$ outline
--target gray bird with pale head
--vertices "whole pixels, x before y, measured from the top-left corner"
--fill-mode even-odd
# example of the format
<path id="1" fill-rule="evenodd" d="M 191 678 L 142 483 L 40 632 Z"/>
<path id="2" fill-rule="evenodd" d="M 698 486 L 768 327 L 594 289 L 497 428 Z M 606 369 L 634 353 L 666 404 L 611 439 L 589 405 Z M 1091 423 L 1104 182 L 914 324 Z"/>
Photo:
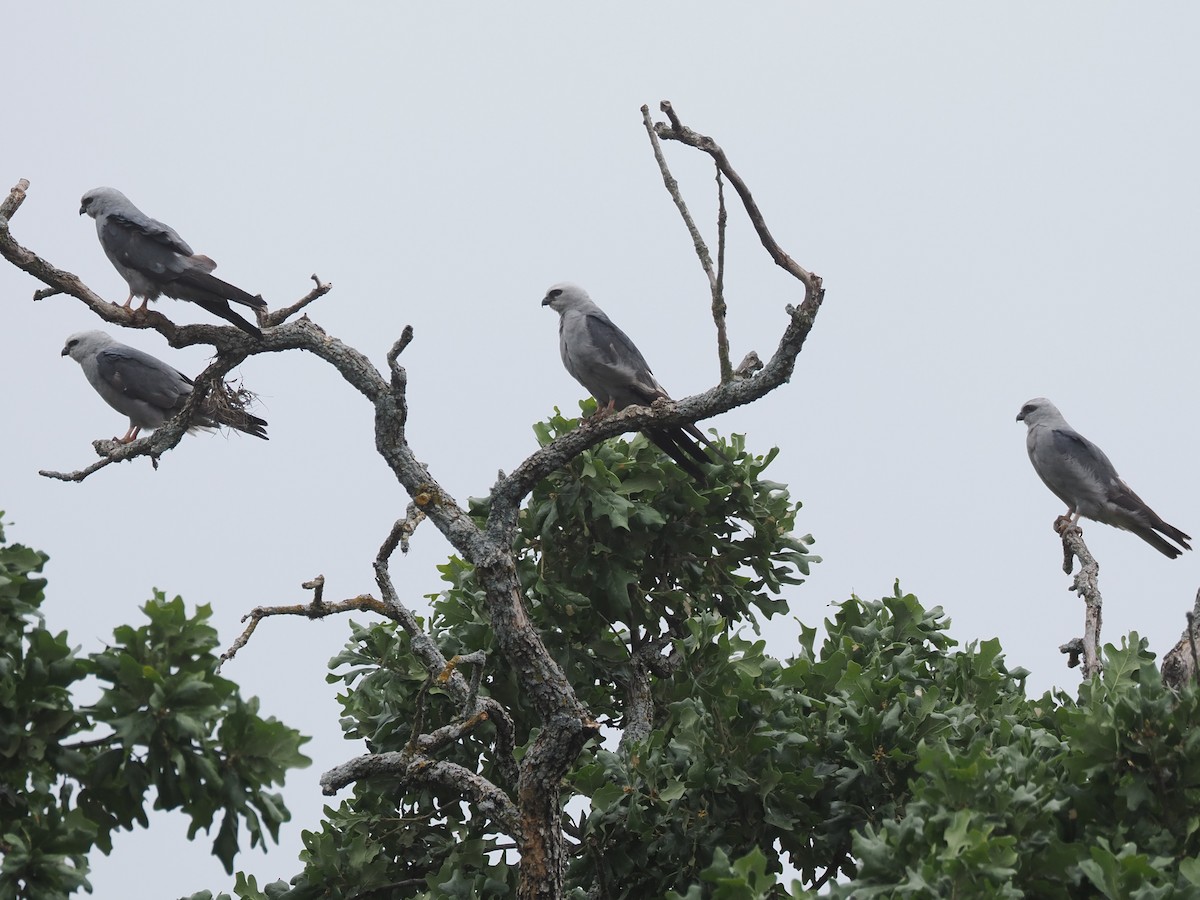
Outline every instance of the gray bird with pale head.
<path id="1" fill-rule="evenodd" d="M 118 342 L 105 332 L 94 330 L 72 334 L 60 353 L 79 362 L 89 383 L 111 407 L 129 418 L 130 428 L 123 437 L 113 438 L 119 443 L 130 443 L 143 428 L 155 429 L 182 410 L 194 387 L 192 380 L 152 355 Z M 266 440 L 266 421 L 238 408 L 220 404 L 207 396 L 188 430 L 192 431 L 224 425 Z"/>
<path id="2" fill-rule="evenodd" d="M 193 302 L 251 335 L 262 338 L 258 327 L 233 312 L 230 301 L 255 309 L 266 309 L 266 303 L 261 299 L 210 274 L 217 264 L 207 256 L 196 253 L 172 228 L 144 214 L 118 190 L 100 186 L 85 193 L 81 200 L 80 215 L 87 214 L 95 219 L 98 236 L 104 252 L 129 286 L 130 292 L 124 306 L 128 309 L 135 295 L 144 298 L 138 312 L 162 295 Z"/>
<path id="3" fill-rule="evenodd" d="M 1068 506 L 1067 515 L 1073 525 L 1082 516 L 1132 532 L 1170 558 L 1177 558 L 1183 552 L 1159 535 L 1163 535 L 1190 551 L 1190 536 L 1164 521 L 1120 478 L 1114 466 L 1100 448 L 1071 428 L 1054 404 L 1044 398 L 1034 398 L 1023 405 L 1015 420 L 1027 424 L 1027 450 L 1034 469 L 1046 486 Z"/>
<path id="4" fill-rule="evenodd" d="M 596 414 L 602 415 L 634 405 L 649 406 L 657 399 L 671 399 L 651 371 L 643 356 L 631 340 L 592 300 L 584 289 L 572 283 L 564 282 L 550 286 L 542 302 L 560 315 L 560 354 L 567 371 L 596 398 L 599 407 Z M 707 445 L 723 456 L 713 443 L 692 424 L 667 428 L 647 428 L 644 433 L 694 479 L 704 483 L 704 474 L 698 465 L 712 462 L 700 445 Z"/>

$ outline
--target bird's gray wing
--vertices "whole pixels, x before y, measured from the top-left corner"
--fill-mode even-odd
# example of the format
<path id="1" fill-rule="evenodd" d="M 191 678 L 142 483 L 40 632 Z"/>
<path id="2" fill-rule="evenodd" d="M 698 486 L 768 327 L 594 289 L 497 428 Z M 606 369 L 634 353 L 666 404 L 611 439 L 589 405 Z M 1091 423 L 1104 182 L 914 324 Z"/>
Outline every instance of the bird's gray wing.
<path id="1" fill-rule="evenodd" d="M 174 412 L 191 391 L 192 380 L 150 355 L 129 347 L 108 347 L 96 353 L 97 372 L 104 382 L 128 399 L 147 404 L 164 413 Z"/>
<path id="2" fill-rule="evenodd" d="M 194 251 L 173 229 L 161 222 L 144 215 L 137 211 L 125 212 L 109 212 L 106 217 L 107 221 L 127 231 L 139 234 L 151 241 L 159 244 L 174 252 L 186 257 L 192 256 Z"/>
<path id="3" fill-rule="evenodd" d="M 167 228 L 168 234 L 139 227 L 123 216 L 109 214 L 98 228 L 101 243 L 114 262 L 133 270 L 160 286 L 182 274 L 192 264 L 188 261 L 192 250 Z"/>
<path id="4" fill-rule="evenodd" d="M 1106 500 L 1111 482 L 1119 481 L 1115 469 L 1104 453 L 1097 446 L 1069 427 L 1040 426 L 1030 429 L 1028 441 L 1029 456 L 1039 476 L 1051 491 L 1065 503 L 1071 511 L 1093 518 Z"/>
<path id="5" fill-rule="evenodd" d="M 602 405 L 611 399 L 616 410 L 631 405 L 649 405 L 659 398 L 671 398 L 654 376 L 643 356 L 627 335 L 602 313 L 590 312 L 582 319 L 583 337 L 578 340 L 581 350 L 574 361 L 579 370 L 571 373 L 588 388 Z M 706 478 L 697 463 L 708 464 L 712 462 L 699 443 L 712 446 L 723 459 L 725 455 L 693 425 L 675 427 L 646 429 L 647 436 L 698 482 L 704 483 Z"/>
<path id="6" fill-rule="evenodd" d="M 1104 484 L 1119 480 L 1115 467 L 1099 447 L 1072 429 L 1054 428 L 1050 429 L 1051 445 L 1055 455 L 1063 460 L 1078 473 L 1089 475 Z"/>
<path id="7" fill-rule="evenodd" d="M 1170 558 L 1180 556 L 1180 550 L 1165 541 L 1155 532 L 1161 532 L 1188 550 L 1190 536 L 1166 522 L 1121 479 L 1107 456 L 1094 444 L 1073 430 L 1052 429 L 1054 451 L 1066 464 L 1075 483 L 1074 491 L 1079 510 L 1087 517 L 1134 533 Z M 1061 496 L 1048 479 L 1047 484 Z M 1068 504 L 1075 506 L 1068 498 Z"/>
<path id="8" fill-rule="evenodd" d="M 1058 428 L 1051 431 L 1054 452 L 1070 470 L 1070 476 L 1091 488 L 1084 493 L 1085 497 L 1089 496 L 1096 502 L 1109 507 L 1109 512 L 1116 517 L 1141 519 L 1146 516 L 1146 524 L 1157 518 L 1141 498 L 1132 491 L 1119 476 L 1114 466 L 1103 451 L 1086 438 L 1072 430 Z M 1096 514 L 1085 509 L 1084 514 L 1097 519 Z"/>
<path id="9" fill-rule="evenodd" d="M 573 361 L 580 371 L 574 375 L 587 386 L 600 384 L 617 409 L 630 405 L 650 405 L 656 398 L 668 396 L 655 378 L 643 356 L 631 339 L 604 314 L 592 312 L 582 316 L 581 326 L 583 331 Z"/>
<path id="10" fill-rule="evenodd" d="M 191 254 L 191 248 L 170 229 L 153 220 L 146 220 L 162 228 L 143 227 L 120 215 L 109 214 L 101 225 L 98 221 L 98 233 L 106 253 L 116 266 L 133 272 L 135 280 L 130 282 L 134 287 L 137 275 L 154 288 L 153 296 L 163 293 L 171 297 L 191 301 L 256 337 L 261 337 L 261 330 L 232 311 L 228 301 L 233 301 L 252 308 L 266 308 L 261 297 L 253 295 L 210 274 L 215 265 L 209 257 Z M 147 285 L 139 284 L 134 288 L 139 292 Z M 131 276 L 123 272 L 128 281 Z"/>

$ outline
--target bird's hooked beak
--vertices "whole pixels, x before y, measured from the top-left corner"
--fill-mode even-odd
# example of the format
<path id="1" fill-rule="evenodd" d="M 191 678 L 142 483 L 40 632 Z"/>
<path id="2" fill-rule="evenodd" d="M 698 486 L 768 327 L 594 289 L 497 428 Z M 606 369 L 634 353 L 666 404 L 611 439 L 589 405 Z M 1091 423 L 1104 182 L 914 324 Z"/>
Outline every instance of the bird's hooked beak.
<path id="1" fill-rule="evenodd" d="M 1023 409 L 1016 417 L 1015 422 L 1021 422 L 1025 420 L 1025 415 Z"/>
<path id="2" fill-rule="evenodd" d="M 60 355 L 64 357 L 69 355 L 69 347 L 65 346 L 62 350 Z"/>
<path id="3" fill-rule="evenodd" d="M 551 305 L 551 297 L 547 295 L 542 301 L 541 305 L 544 307 Z"/>
<path id="4" fill-rule="evenodd" d="M 82 215 L 86 213 L 87 209 L 86 205 L 81 205 L 79 211 L 79 215 Z"/>

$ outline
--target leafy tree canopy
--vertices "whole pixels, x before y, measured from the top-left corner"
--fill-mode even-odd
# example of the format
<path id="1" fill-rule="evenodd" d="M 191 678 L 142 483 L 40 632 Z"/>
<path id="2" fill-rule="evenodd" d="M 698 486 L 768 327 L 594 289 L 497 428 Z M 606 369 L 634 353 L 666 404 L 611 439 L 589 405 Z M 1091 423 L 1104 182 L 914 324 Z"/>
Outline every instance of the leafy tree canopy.
<path id="1" fill-rule="evenodd" d="M 1060 692 L 1027 698 L 1024 669 L 1009 669 L 994 639 L 957 646 L 941 608 L 926 609 L 899 588 L 877 601 L 852 597 L 836 607 L 822 640 L 804 625 L 795 657 L 775 660 L 754 637 L 755 616 L 783 612 L 782 590 L 808 572 L 811 539 L 793 536 L 799 509 L 785 487 L 762 478 L 771 458 L 748 455 L 739 437 L 725 446 L 737 460 L 708 488 L 693 485 L 641 437 L 607 442 L 538 486 L 521 521 L 517 555 L 528 611 L 588 707 L 611 726 L 604 740 L 589 743 L 570 776 L 563 819 L 576 847 L 567 880 L 570 898 L 748 898 L 828 896 L 1194 897 L 1200 895 L 1198 698 L 1165 690 L 1144 644 L 1135 634 L 1123 648 L 1109 647 L 1106 673 L 1074 698 Z M 374 782 L 360 784 L 306 840 L 303 873 L 263 888 L 242 876 L 234 893 L 243 898 L 505 897 L 516 891 L 510 841 L 453 793 Z M 390 625 L 358 626 L 329 678 L 345 686 L 343 728 L 375 751 L 403 749 L 415 721 L 430 730 L 455 712 L 408 652 L 406 634 Z M 447 656 L 490 646 L 490 631 L 470 565 L 453 558 L 441 569 L 448 588 L 431 598 L 434 614 L 427 626 Z M 665 634 L 662 657 L 678 660 L 650 677 L 652 725 L 642 738 L 617 742 L 630 729 L 636 653 Z M 537 724 L 516 683 L 493 656 L 483 687 L 513 711 L 525 746 Z M 486 727 L 453 747 L 449 759 L 500 782 Z M 537 429 L 542 441 L 574 424 L 557 417 Z M 802 876 L 785 885 L 785 862 Z"/>
<path id="2" fill-rule="evenodd" d="M 203 605 L 189 616 L 180 597 L 169 601 L 160 591 L 142 608 L 148 622 L 140 627 L 118 626 L 112 644 L 99 652 L 78 656 L 64 632 L 52 633 L 41 610 L 47 581 L 40 574 L 48 556 L 19 544 L 7 544 L 0 527 L 0 850 L 0 899 L 48 900 L 64 897 L 81 887 L 89 890 L 87 855 L 94 849 L 111 852 L 113 831 L 148 825 L 146 803 L 152 791 L 154 809 L 178 809 L 190 817 L 188 839 L 217 827 L 211 850 L 231 872 L 243 828 L 253 846 L 278 835 L 279 825 L 290 817 L 281 797 L 267 788 L 282 782 L 287 769 L 310 763 L 298 750 L 307 739 L 275 720 L 259 716 L 257 699 L 242 699 L 234 683 L 217 675 L 217 634 L 208 623 L 212 609 Z M 97 702 L 81 706 L 75 698 L 85 681 L 101 690 Z"/>
<path id="3" fill-rule="evenodd" d="M 606 725 L 603 737 L 588 744 L 566 779 L 563 820 L 574 849 L 567 877 L 569 898 L 636 898 L 919 897 L 1200 897 L 1200 703 L 1191 685 L 1178 694 L 1164 688 L 1150 653 L 1137 635 L 1107 650 L 1104 673 L 1073 697 L 1059 691 L 1028 698 L 1024 670 L 1008 667 L 996 640 L 956 644 L 944 614 L 899 589 L 877 601 L 852 597 L 836 606 L 822 633 L 802 624 L 795 656 L 773 659 L 757 636 L 758 619 L 779 614 L 813 562 L 811 538 L 795 536 L 800 508 L 786 488 L 763 477 L 775 453 L 755 457 L 737 436 L 723 445 L 734 461 L 697 486 L 641 437 L 605 442 L 539 484 L 520 518 L 515 554 L 527 612 L 585 704 Z M 157 595 L 145 608 L 149 626 L 117 629 L 113 648 L 81 658 L 39 625 L 44 555 L 6 544 L 0 550 L 0 614 L 6 616 L 3 741 L 3 897 L 60 897 L 85 884 L 87 851 L 107 848 L 112 829 L 145 822 L 144 791 L 154 785 L 160 805 L 188 812 L 194 833 L 222 817 L 213 849 L 229 866 L 242 824 L 255 844 L 287 817 L 279 797 L 266 791 L 290 765 L 303 764 L 298 734 L 268 720 L 213 671 L 215 641 L 203 606 L 189 619 L 180 601 Z M 239 872 L 232 894 L 240 898 L 507 897 L 516 891 L 512 839 L 450 787 L 375 779 L 359 782 L 305 839 L 300 874 L 267 885 Z M 456 705 L 411 653 L 409 635 L 388 624 L 353 624 L 346 649 L 331 662 L 330 682 L 340 685 L 344 733 L 373 752 L 402 751 L 414 735 L 456 720 Z M 451 557 L 424 627 L 447 657 L 494 647 L 473 567 Z M 490 653 L 480 687 L 512 712 L 519 758 L 537 734 L 538 719 L 500 654 Z M 510 791 L 490 722 L 442 750 L 442 756 Z M 105 688 L 97 704 L 76 710 L 70 687 L 90 675 Z M 576 424 L 557 415 L 536 430 L 543 442 Z"/>

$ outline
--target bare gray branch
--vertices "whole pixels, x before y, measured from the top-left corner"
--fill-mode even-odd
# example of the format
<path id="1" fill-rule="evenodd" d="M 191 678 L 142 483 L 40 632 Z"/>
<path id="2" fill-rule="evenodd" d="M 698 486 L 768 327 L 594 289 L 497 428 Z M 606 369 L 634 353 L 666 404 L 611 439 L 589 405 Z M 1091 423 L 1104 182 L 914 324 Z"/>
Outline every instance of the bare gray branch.
<path id="1" fill-rule="evenodd" d="M 1200 628 L 1200 590 L 1197 590 L 1192 610 L 1186 613 L 1187 626 L 1176 645 L 1162 657 L 1161 671 L 1163 682 L 1176 690 L 1180 689 L 1188 682 L 1200 678 L 1200 660 L 1197 653 L 1198 628 Z"/>
<path id="2" fill-rule="evenodd" d="M 1074 666 L 1082 655 L 1082 677 L 1086 680 L 1099 673 L 1102 667 L 1100 656 L 1100 635 L 1102 623 L 1102 600 L 1098 584 L 1098 564 L 1084 542 L 1081 529 L 1076 525 L 1070 523 L 1068 517 L 1060 517 L 1055 523 L 1055 531 L 1062 537 L 1064 553 L 1064 571 L 1069 575 L 1073 568 L 1073 559 L 1078 558 L 1081 569 L 1076 573 L 1070 588 L 1085 600 L 1085 623 L 1084 634 L 1078 646 L 1072 641 L 1059 649 L 1069 655 L 1068 666 Z"/>

